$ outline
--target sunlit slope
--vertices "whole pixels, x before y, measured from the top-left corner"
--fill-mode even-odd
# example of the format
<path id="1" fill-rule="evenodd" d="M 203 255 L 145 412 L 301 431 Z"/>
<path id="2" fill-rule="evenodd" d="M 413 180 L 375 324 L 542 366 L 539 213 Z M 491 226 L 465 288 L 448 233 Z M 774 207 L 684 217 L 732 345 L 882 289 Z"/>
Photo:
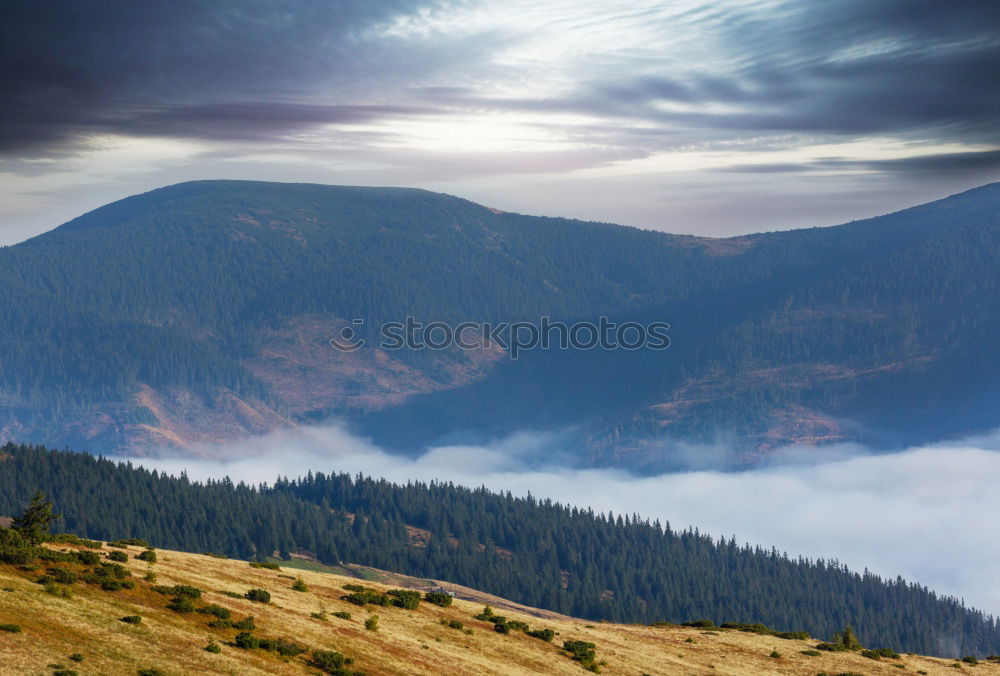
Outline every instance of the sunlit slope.
<path id="1" fill-rule="evenodd" d="M 896 659 L 871 660 L 856 652 L 813 651 L 818 641 L 785 639 L 733 630 L 664 626 L 592 624 L 478 595 L 472 590 L 444 585 L 458 594 L 449 608 L 423 601 L 413 610 L 390 606 L 360 606 L 345 600 L 345 585 L 363 585 L 377 594 L 409 585 L 433 590 L 439 583 L 365 571 L 370 576 L 393 584 L 310 570 L 252 568 L 248 562 L 160 550 L 154 565 L 136 559 L 143 547 L 89 549 L 58 544 L 60 551 L 95 551 L 103 562 L 110 552 L 126 552 L 134 588 L 109 591 L 88 582 L 37 584 L 49 566 L 82 572 L 81 566 L 68 563 L 41 563 L 29 571 L 14 565 L 0 564 L 0 625 L 18 625 L 20 633 L 0 632 L 0 674 L 51 673 L 61 667 L 81 673 L 133 674 L 142 669 L 159 669 L 161 673 L 266 674 L 319 673 L 311 661 L 316 650 L 334 650 L 354 661 L 345 669 L 370 674 L 496 674 L 587 673 L 562 647 L 567 640 L 594 643 L 597 667 L 605 674 L 667 674 L 822 673 L 895 674 L 900 673 L 955 674 L 956 661 L 906 655 Z M 231 623 L 254 617 L 254 638 L 279 639 L 309 650 L 283 658 L 275 650 L 239 647 L 234 643 L 239 629 L 209 627 L 216 615 L 169 610 L 173 593 L 158 593 L 144 577 L 151 568 L 161 591 L 179 584 L 201 590 L 201 596 L 190 603 L 197 609 L 214 605 L 231 612 Z M 496 632 L 494 622 L 475 619 L 487 599 L 505 620 L 526 622 L 532 630 L 552 629 L 556 634 L 551 642 L 530 636 L 515 625 L 508 635 Z M 1000 664 L 961 665 L 961 669 L 982 675 L 1000 673 Z M 268 604 L 242 597 L 251 588 L 265 589 L 272 596 Z M 365 630 L 365 620 L 378 614 L 378 631 Z M 125 616 L 141 616 L 138 625 L 120 621 Z M 305 592 L 292 589 L 297 577 L 305 584 Z M 204 649 L 213 643 L 221 649 L 217 654 Z M 351 613 L 350 620 L 334 616 L 339 612 Z M 462 623 L 462 629 L 445 626 L 450 622 Z"/>

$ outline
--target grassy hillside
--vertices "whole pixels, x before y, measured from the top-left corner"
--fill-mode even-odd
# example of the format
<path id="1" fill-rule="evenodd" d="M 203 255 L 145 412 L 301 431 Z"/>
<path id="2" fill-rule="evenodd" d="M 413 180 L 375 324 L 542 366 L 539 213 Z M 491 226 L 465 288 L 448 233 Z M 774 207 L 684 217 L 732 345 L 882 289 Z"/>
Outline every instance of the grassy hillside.
<path id="1" fill-rule="evenodd" d="M 108 564 L 110 555 L 122 559 L 134 588 L 104 591 L 98 583 L 83 582 L 38 584 L 39 576 L 59 577 L 49 567 L 82 575 L 95 567 L 61 560 L 20 565 L 0 564 L 0 626 L 17 625 L 18 633 L 0 632 L 0 674 L 43 674 L 69 670 L 80 673 L 133 674 L 156 668 L 160 673 L 265 674 L 318 673 L 314 651 L 335 651 L 353 661 L 343 669 L 371 674 L 585 674 L 584 665 L 562 649 L 565 641 L 593 642 L 598 669 L 605 674 L 759 673 L 792 674 L 953 674 L 960 670 L 978 674 L 1000 674 L 1000 665 L 981 661 L 979 665 L 912 655 L 875 659 L 856 652 L 816 651 L 817 640 L 786 639 L 731 629 L 591 623 L 530 608 L 447 584 L 366 570 L 367 579 L 312 570 L 255 568 L 243 561 L 157 549 L 155 564 L 136 559 L 146 551 L 141 545 L 90 548 L 65 542 L 48 546 L 54 551 L 92 553 Z M 455 590 L 456 599 L 444 608 L 422 600 L 416 609 L 376 605 L 357 605 L 343 599 L 358 584 L 377 594 L 408 587 Z M 236 643 L 239 629 L 208 626 L 229 613 L 231 623 L 253 616 L 253 637 L 277 640 L 287 654 L 304 647 L 302 654 L 284 656 L 266 648 L 240 648 Z M 196 612 L 171 611 L 175 591 L 193 593 L 178 584 L 201 591 L 191 602 Z M 507 635 L 495 631 L 494 621 L 475 619 L 487 603 L 513 627 Z M 555 634 L 551 642 L 530 636 L 511 621 L 527 623 L 532 631 L 551 629 Z M 271 594 L 267 603 L 248 600 L 243 594 L 256 587 Z M 378 614 L 378 631 L 366 630 L 364 620 Z M 123 622 L 121 618 L 138 616 L 138 623 Z M 213 606 L 215 615 L 196 611 Z M 219 647 L 217 653 L 204 649 L 211 644 Z M 301 580 L 306 591 L 292 589 Z M 144 578 L 153 571 L 155 583 Z M 350 613 L 349 620 L 334 614 Z"/>

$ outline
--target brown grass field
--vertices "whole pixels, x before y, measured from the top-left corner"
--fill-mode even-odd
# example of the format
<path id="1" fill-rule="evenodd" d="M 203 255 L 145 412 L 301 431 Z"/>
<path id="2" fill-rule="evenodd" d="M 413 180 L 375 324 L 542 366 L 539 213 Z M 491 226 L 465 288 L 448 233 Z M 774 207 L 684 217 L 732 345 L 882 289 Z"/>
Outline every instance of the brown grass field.
<path id="1" fill-rule="evenodd" d="M 311 649 L 336 650 L 355 660 L 352 669 L 369 674 L 589 674 L 561 648 L 564 639 L 594 642 L 603 674 L 831 674 L 1000 674 L 1000 663 L 960 664 L 953 660 L 910 655 L 876 661 L 854 653 L 801 654 L 819 641 L 786 640 L 732 630 L 707 631 L 683 627 L 591 623 L 515 604 L 462 587 L 364 569 L 365 580 L 328 572 L 287 567 L 277 571 L 250 567 L 247 562 L 158 549 L 157 584 L 194 586 L 204 591 L 198 605 L 213 603 L 231 609 L 235 620 L 251 614 L 256 622 L 255 636 L 290 639 Z M 237 630 L 208 628 L 211 616 L 195 613 L 180 614 L 165 608 L 170 598 L 155 592 L 143 578 L 148 564 L 132 558 L 143 549 L 129 546 L 129 567 L 135 577 L 136 589 L 107 592 L 81 581 L 71 585 L 72 599 L 51 595 L 34 581 L 46 566 L 32 572 L 0 564 L 0 624 L 20 624 L 21 633 L 0 632 L 0 674 L 51 674 L 62 667 L 84 674 L 136 674 L 140 669 L 155 668 L 166 674 L 288 674 L 321 673 L 308 664 L 308 653 L 285 660 L 272 651 L 239 649 L 232 643 Z M 359 607 L 341 599 L 345 584 L 360 583 L 383 591 L 395 587 L 431 588 L 439 585 L 457 593 L 452 607 L 442 608 L 422 601 L 416 610 L 387 607 Z M 549 643 L 514 630 L 508 635 L 497 634 L 489 623 L 473 619 L 487 601 L 506 618 L 527 621 L 533 629 L 551 628 L 559 634 Z M 225 595 L 225 591 L 241 594 L 253 586 L 268 590 L 273 597 L 267 605 Z M 366 631 L 363 620 L 375 613 L 379 616 L 379 631 Z M 441 619 L 461 621 L 471 633 L 442 626 Z M 298 575 L 309 585 L 306 592 L 293 591 L 291 584 Z M 124 615 L 141 615 L 138 625 L 118 621 Z M 222 649 L 217 655 L 203 649 L 213 639 Z M 350 621 L 331 616 L 335 611 L 350 611 Z M 310 615 L 323 610 L 330 614 L 325 622 Z M 67 659 L 74 652 L 84 656 L 80 663 Z"/>

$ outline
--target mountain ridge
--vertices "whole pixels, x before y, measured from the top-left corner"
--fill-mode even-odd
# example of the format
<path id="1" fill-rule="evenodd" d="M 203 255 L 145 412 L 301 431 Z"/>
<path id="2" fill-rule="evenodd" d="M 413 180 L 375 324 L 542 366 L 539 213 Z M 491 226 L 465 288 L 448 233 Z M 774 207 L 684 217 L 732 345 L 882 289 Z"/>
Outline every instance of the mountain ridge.
<path id="1" fill-rule="evenodd" d="M 225 440 L 331 417 L 343 418 L 391 448 L 412 452 L 462 431 L 491 434 L 520 427 L 583 426 L 581 457 L 651 469 L 670 465 L 669 443 L 733 435 L 750 459 L 782 443 L 869 439 L 888 446 L 953 437 L 1000 424 L 987 408 L 995 396 L 994 366 L 976 369 L 963 346 L 987 343 L 998 334 L 990 309 L 997 303 L 997 224 L 1000 184 L 995 183 L 896 213 L 836 226 L 711 239 L 599 223 L 505 213 L 455 197 L 418 190 L 231 181 L 197 181 L 162 188 L 107 205 L 19 245 L 0 249 L 0 329 L 0 437 L 142 453 L 158 446 Z M 671 323 L 672 346 L 661 354 L 642 349 L 637 355 L 534 352 L 514 363 L 496 353 L 480 351 L 334 353 L 325 342 L 351 320 L 362 318 L 370 335 L 383 322 L 413 316 L 428 321 L 537 321 L 542 314 L 566 321 L 612 318 Z M 893 397 L 913 398 L 916 384 L 922 429 L 912 429 Z M 932 391 L 977 380 L 958 409 Z"/>

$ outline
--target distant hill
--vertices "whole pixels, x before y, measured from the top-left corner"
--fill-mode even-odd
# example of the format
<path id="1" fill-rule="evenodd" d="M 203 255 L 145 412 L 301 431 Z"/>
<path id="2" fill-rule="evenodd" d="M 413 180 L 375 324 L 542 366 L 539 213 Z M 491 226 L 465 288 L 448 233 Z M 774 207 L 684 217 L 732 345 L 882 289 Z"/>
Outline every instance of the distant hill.
<path id="1" fill-rule="evenodd" d="M 72 537 L 50 547 L 49 581 L 37 584 L 38 573 L 0 562 L 0 581 L 4 602 L 0 607 L 2 673 L 32 673 L 181 674 L 194 672 L 212 674 L 583 674 L 587 667 L 604 674 L 718 673 L 723 674 L 774 673 L 954 674 L 953 665 L 972 669 L 972 664 L 908 654 L 889 657 L 855 651 L 815 650 L 823 642 L 714 627 L 697 627 L 594 624 L 529 608 L 460 588 L 445 608 L 421 599 L 412 610 L 390 605 L 359 605 L 344 599 L 362 588 L 371 600 L 400 598 L 386 594 L 413 591 L 419 599 L 428 582 L 365 569 L 365 578 L 321 572 L 293 561 L 272 569 L 251 567 L 248 562 L 158 549 L 152 565 L 138 559 L 146 550 L 142 545 L 74 544 Z M 131 588 L 104 586 L 91 572 L 103 569 L 113 581 L 118 573 Z M 972 671 L 983 676 L 1000 673 L 1000 663 L 980 661 Z M 246 599 L 249 589 L 265 590 L 270 598 L 267 603 Z M 365 622 L 377 615 L 377 631 L 365 630 Z M 487 602 L 498 618 L 481 619 Z M 576 647 L 582 662 L 563 647 Z M 127 560 L 119 564 L 110 558 L 117 553 Z M 83 565 L 77 555 L 96 561 Z M 495 629 L 500 619 L 506 633 Z"/>
<path id="2" fill-rule="evenodd" d="M 463 585 L 522 604 L 595 621 L 646 623 L 710 618 L 717 622 L 759 622 L 784 630 L 804 630 L 824 639 L 851 624 L 865 644 L 944 656 L 1000 654 L 1000 622 L 952 598 L 940 596 L 916 583 L 853 572 L 835 561 L 806 560 L 759 547 L 740 546 L 735 539 L 715 541 L 691 529 L 646 521 L 635 515 L 601 514 L 542 501 L 435 483 L 400 486 L 362 477 L 317 473 L 295 480 L 278 480 L 273 487 L 253 487 L 224 480 L 202 484 L 96 458 L 90 455 L 10 445 L 0 448 L 0 514 L 18 515 L 38 488 L 54 498 L 55 510 L 64 516 L 58 527 L 83 536 L 106 540 L 138 537 L 165 548 L 249 558 L 307 559 L 330 566 L 353 564 Z"/>
<path id="3" fill-rule="evenodd" d="M 226 440 L 338 416 L 392 449 L 413 451 L 441 439 L 495 435 L 516 429 L 573 426 L 580 430 L 580 462 L 654 469 L 671 465 L 670 442 L 735 437 L 749 460 L 783 443 L 859 440 L 888 445 L 926 441 L 988 429 L 1000 424 L 1000 362 L 991 356 L 1000 331 L 1000 183 L 901 212 L 841 226 L 720 239 L 670 235 L 614 225 L 503 213 L 458 198 L 416 190 L 229 181 L 201 181 L 171 186 L 109 204 L 0 254 L 0 438 L 142 453 L 155 446 Z M 332 349 L 327 341 L 354 318 L 364 319 L 363 331 L 411 316 L 423 321 L 535 321 L 544 316 L 564 320 L 669 321 L 672 347 L 666 350 L 536 350 L 515 361 L 494 350 L 384 352 L 368 347 L 346 354 Z"/>

